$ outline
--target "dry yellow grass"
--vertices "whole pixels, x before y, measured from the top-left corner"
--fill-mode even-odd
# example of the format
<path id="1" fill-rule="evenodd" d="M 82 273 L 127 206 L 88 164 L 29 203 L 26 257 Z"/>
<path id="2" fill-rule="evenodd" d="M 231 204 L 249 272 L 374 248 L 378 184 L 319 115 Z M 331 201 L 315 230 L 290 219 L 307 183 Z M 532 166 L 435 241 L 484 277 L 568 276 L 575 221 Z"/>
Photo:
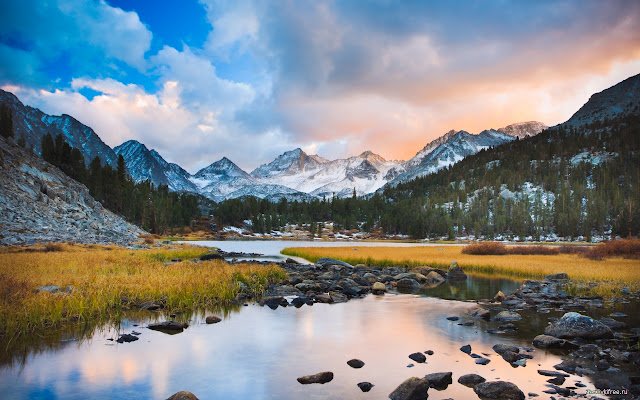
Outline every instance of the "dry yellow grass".
<path id="1" fill-rule="evenodd" d="M 313 261 L 323 257 L 330 257 L 346 261 L 353 264 L 363 264 L 383 266 L 404 265 L 415 267 L 427 265 L 446 269 L 454 259 L 466 272 L 489 274 L 519 278 L 537 279 L 552 273 L 567 272 L 571 279 L 581 283 L 596 282 L 600 284 L 596 289 L 599 294 L 606 294 L 625 285 L 632 289 L 640 289 L 640 260 L 613 258 L 600 261 L 592 260 L 573 254 L 545 255 L 503 255 L 491 256 L 462 254 L 462 246 L 427 246 L 402 248 L 394 247 L 354 247 L 316 248 L 286 248 L 282 254 L 301 257 Z"/>
<path id="2" fill-rule="evenodd" d="M 238 292 L 238 282 L 245 282 L 255 294 L 261 292 L 268 283 L 285 278 L 285 272 L 277 266 L 259 266 L 247 264 L 231 265 L 218 261 L 192 262 L 191 260 L 207 252 L 207 248 L 182 246 L 169 249 L 132 250 L 116 247 L 63 245 L 47 252 L 45 247 L 37 248 L 5 248 L 0 251 L 0 337 L 41 331 L 49 327 L 56 327 L 70 322 L 113 321 L 118 319 L 123 311 L 141 302 L 148 301 L 162 301 L 168 310 L 181 310 L 226 304 L 230 303 Z M 71 293 L 48 293 L 36 292 L 36 288 L 43 285 L 72 286 Z M 180 259 L 184 261 L 167 264 L 167 260 Z"/>

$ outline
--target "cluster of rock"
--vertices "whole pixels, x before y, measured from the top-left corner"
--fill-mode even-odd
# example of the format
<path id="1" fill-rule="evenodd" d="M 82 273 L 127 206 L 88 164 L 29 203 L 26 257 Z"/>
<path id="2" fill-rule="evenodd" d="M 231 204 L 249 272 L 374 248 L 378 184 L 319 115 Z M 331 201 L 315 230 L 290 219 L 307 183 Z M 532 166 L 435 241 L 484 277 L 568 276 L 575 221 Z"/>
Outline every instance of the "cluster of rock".
<path id="1" fill-rule="evenodd" d="M 127 245 L 139 240 L 142 230 L 109 211 L 91 197 L 87 187 L 70 178 L 59 169 L 7 139 L 0 137 L 0 224 L 0 245 L 19 245 L 40 242 L 110 243 Z"/>
<path id="2" fill-rule="evenodd" d="M 435 287 L 447 281 L 457 281 L 466 279 L 466 275 L 454 261 L 448 271 L 427 267 L 409 270 L 404 267 L 375 268 L 362 265 L 353 266 L 345 262 L 333 259 L 324 258 L 319 260 L 313 265 L 301 265 L 290 259 L 282 265 L 288 273 L 288 277 L 286 281 L 270 287 L 264 297 L 260 300 L 260 304 L 275 309 L 280 306 L 285 307 L 291 305 L 298 308 L 304 305 L 311 305 L 315 303 L 342 303 L 354 298 L 359 298 L 371 293 L 378 295 L 382 295 L 390 290 L 396 290 L 403 293 L 415 293 L 421 290 Z M 240 301 L 249 299 L 250 293 L 241 293 Z M 290 302 L 284 296 L 295 296 Z"/>

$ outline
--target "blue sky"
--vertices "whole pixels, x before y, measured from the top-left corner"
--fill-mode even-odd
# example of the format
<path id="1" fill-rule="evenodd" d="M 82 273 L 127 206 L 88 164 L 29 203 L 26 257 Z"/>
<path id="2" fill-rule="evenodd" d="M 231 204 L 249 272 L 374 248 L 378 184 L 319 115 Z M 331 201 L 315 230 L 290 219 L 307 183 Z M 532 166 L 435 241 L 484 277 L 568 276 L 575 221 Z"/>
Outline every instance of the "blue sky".
<path id="1" fill-rule="evenodd" d="M 0 3 L 0 86 L 15 93 L 24 102 L 53 114 L 68 113 L 91 127 L 112 147 L 133 138 L 160 152 L 167 160 L 179 163 L 192 172 L 226 155 L 248 171 L 295 146 L 328 158 L 346 157 L 369 149 L 389 159 L 407 159 L 428 142 L 453 128 L 475 132 L 527 120 L 538 120 L 551 125 L 568 119 L 592 94 L 640 72 L 640 3 L 628 1 L 400 1 L 263 1 L 255 0 L 149 1 L 11 0 Z"/>

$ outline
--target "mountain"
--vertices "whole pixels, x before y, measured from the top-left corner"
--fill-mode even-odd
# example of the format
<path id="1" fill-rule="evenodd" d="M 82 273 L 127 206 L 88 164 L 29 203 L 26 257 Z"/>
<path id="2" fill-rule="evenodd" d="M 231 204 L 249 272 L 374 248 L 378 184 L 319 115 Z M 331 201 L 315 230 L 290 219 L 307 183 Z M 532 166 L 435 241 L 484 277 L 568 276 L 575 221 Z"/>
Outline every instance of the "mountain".
<path id="1" fill-rule="evenodd" d="M 26 106 L 13 94 L 0 89 L 0 105 L 7 105 L 12 112 L 15 139 L 23 138 L 28 147 L 32 148 L 37 154 L 41 155 L 41 138 L 50 132 L 53 136 L 62 135 L 69 145 L 80 150 L 83 155 L 87 165 L 96 157 L 100 158 L 102 162 L 117 167 L 117 156 L 113 150 L 101 140 L 99 136 L 89 127 L 81 123 L 67 114 L 56 116 L 49 115 L 36 108 Z"/>
<path id="2" fill-rule="evenodd" d="M 428 144 L 411 159 L 405 163 L 405 167 L 406 171 L 398 176 L 389 183 L 392 187 L 402 182 L 406 182 L 419 177 L 434 173 L 441 169 L 452 165 L 471 155 L 475 154 L 482 150 L 501 145 L 509 142 L 515 140 L 515 137 L 492 129 L 483 131 L 478 134 L 472 134 L 464 130 L 458 131 L 450 131 L 441 137 Z"/>
<path id="3" fill-rule="evenodd" d="M 136 183 L 144 181 L 151 181 L 155 186 L 167 185 L 171 191 L 190 192 L 197 192 L 198 189 L 195 184 L 190 181 L 191 175 L 177 164 L 167 162 L 159 153 L 154 150 L 150 150 L 143 144 L 134 140 L 129 140 L 113 149 L 116 154 L 123 156 L 128 171 L 132 178 Z"/>
<path id="4" fill-rule="evenodd" d="M 120 217 L 107 210 L 89 194 L 87 187 L 70 178 L 57 168 L 27 150 L 4 138 L 0 137 L 0 212 L 0 245 L 30 244 L 36 242 L 54 242 L 106 243 L 129 244 L 138 240 L 138 236 L 145 232 L 137 227 L 128 223 Z"/>
<path id="5" fill-rule="evenodd" d="M 564 125 L 578 127 L 597 121 L 634 114 L 640 113 L 640 74 L 628 78 L 614 86 L 592 95 L 589 99 Z"/>
<path id="6" fill-rule="evenodd" d="M 512 124 L 496 130 L 498 131 L 514 137 L 521 139 L 534 136 L 538 134 L 544 130 L 548 128 L 548 126 L 540 122 L 536 121 L 529 121 Z"/>
<path id="7" fill-rule="evenodd" d="M 250 173 L 255 179 L 263 179 L 276 178 L 286 176 L 302 175 L 306 173 L 313 172 L 318 170 L 329 161 L 316 155 L 308 155 L 299 148 L 285 152 L 269 163 L 260 166 Z"/>
<path id="8" fill-rule="evenodd" d="M 200 170 L 189 179 L 197 188 L 200 193 L 215 201 L 220 201 L 226 198 L 230 194 L 246 186 L 250 186 L 255 184 L 254 179 L 247 173 L 226 157 L 223 158 Z"/>

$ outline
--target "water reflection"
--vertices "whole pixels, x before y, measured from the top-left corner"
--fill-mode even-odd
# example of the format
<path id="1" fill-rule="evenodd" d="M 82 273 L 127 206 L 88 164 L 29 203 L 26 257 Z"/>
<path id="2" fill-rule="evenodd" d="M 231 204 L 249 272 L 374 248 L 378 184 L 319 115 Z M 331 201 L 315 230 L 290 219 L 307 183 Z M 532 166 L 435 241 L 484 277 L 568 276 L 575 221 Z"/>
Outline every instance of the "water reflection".
<path id="1" fill-rule="evenodd" d="M 334 305 L 317 304 L 312 307 L 270 309 L 252 305 L 234 313 L 227 314 L 222 322 L 214 325 L 204 325 L 204 313 L 194 314 L 189 328 L 176 336 L 132 326 L 147 322 L 135 319 L 124 320 L 121 328 L 125 333 L 135 329 L 143 333 L 137 342 L 120 344 L 106 340 L 116 336 L 116 329 L 98 330 L 92 339 L 32 355 L 22 367 L 8 366 L 0 369 L 0 394 L 10 399 L 94 399 L 165 398 L 176 391 L 188 389 L 203 399 L 359 399 L 384 398 L 407 377 L 442 371 L 454 371 L 454 384 L 441 393 L 430 389 L 429 399 L 474 397 L 472 390 L 455 382 L 462 373 L 477 373 L 488 379 L 504 378 L 517 383 L 524 392 L 532 391 L 540 393 L 546 380 L 535 372 L 539 368 L 550 368 L 561 360 L 557 356 L 537 349 L 527 367 L 514 369 L 491 350 L 492 344 L 499 343 L 530 344 L 530 340 L 489 335 L 478 326 L 466 327 L 445 319 L 450 315 L 462 315 L 473 303 L 407 295 L 386 295 Z M 331 369 L 335 375 L 334 380 L 326 385 L 300 385 L 295 381 L 298 376 Z M 471 343 L 474 352 L 490 354 L 491 363 L 486 366 L 476 365 L 473 359 L 459 351 L 460 345 Z M 426 363 L 409 368 L 408 353 L 431 350 L 435 352 Z M 355 383 L 368 380 L 376 385 L 370 393 L 361 393 Z M 361 369 L 352 369 L 345 364 L 351 358 L 360 358 L 367 364 Z"/>

